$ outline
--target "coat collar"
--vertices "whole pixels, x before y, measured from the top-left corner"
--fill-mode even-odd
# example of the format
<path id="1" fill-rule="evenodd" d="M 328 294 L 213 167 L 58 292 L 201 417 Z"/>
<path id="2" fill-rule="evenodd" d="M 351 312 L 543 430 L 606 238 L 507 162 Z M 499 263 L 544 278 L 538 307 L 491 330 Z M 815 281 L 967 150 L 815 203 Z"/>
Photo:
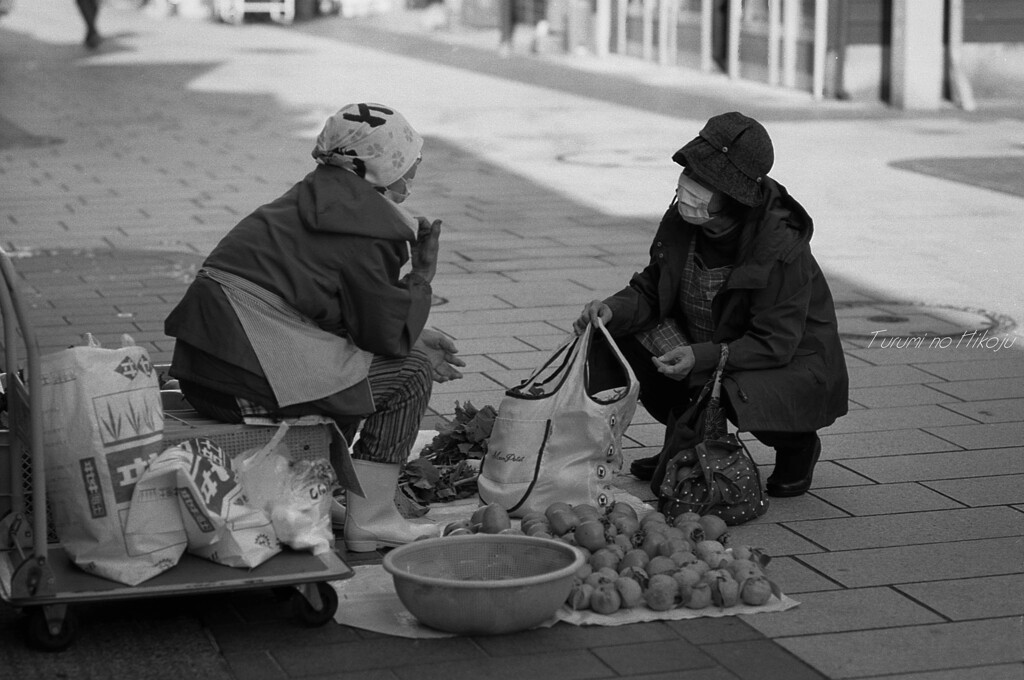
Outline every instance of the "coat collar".
<path id="1" fill-rule="evenodd" d="M 346 170 L 329 165 L 318 165 L 316 169 L 307 176 L 305 182 L 313 188 L 300 201 L 300 211 L 305 215 L 308 226 L 314 230 L 386 239 L 415 242 L 417 222 L 405 209 L 382 196 L 369 182 Z"/>
<path id="2" fill-rule="evenodd" d="M 766 287 L 769 275 L 776 261 L 791 262 L 806 248 L 813 232 L 813 222 L 802 206 L 788 194 L 785 187 L 770 178 L 765 178 L 763 187 L 766 197 L 763 204 L 752 211 L 742 228 L 739 249 L 739 261 L 725 285 L 731 289 L 757 289 Z"/>

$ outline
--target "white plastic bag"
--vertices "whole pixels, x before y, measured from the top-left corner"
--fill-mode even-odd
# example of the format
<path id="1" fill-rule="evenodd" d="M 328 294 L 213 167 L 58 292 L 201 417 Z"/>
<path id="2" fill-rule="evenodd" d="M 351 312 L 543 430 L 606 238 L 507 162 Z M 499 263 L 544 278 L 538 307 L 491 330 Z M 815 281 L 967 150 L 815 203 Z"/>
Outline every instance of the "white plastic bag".
<path id="1" fill-rule="evenodd" d="M 158 532 L 130 545 L 126 540 L 125 527 L 135 484 L 162 447 L 163 415 L 157 375 L 144 348 L 133 346 L 107 350 L 96 345 L 70 348 L 42 357 L 40 371 L 47 491 L 55 530 L 70 560 L 86 571 L 128 585 L 137 585 L 175 565 L 186 547 L 177 531 Z"/>
<path id="2" fill-rule="evenodd" d="M 333 536 L 330 514 L 332 491 L 336 484 L 336 478 L 333 469 L 327 461 L 298 460 L 290 463 L 286 494 L 271 506 L 271 519 L 281 541 L 295 550 L 310 550 L 316 555 L 331 551 Z"/>
<path id="3" fill-rule="evenodd" d="M 238 455 L 234 462 L 239 480 L 252 506 L 264 509 L 269 514 L 278 538 L 282 543 L 296 550 L 309 550 L 318 555 L 330 551 L 334 537 L 330 517 L 332 491 L 337 485 L 337 476 L 327 460 L 292 460 L 283 439 L 288 429 L 288 423 L 282 423 L 274 437 L 264 446 L 248 450 Z"/>
<path id="4" fill-rule="evenodd" d="M 269 513 L 271 504 L 285 493 L 289 462 L 288 450 L 283 440 L 288 428 L 283 422 L 272 438 L 264 445 L 244 451 L 236 456 L 233 463 L 237 478 L 252 506 L 264 509 Z"/>

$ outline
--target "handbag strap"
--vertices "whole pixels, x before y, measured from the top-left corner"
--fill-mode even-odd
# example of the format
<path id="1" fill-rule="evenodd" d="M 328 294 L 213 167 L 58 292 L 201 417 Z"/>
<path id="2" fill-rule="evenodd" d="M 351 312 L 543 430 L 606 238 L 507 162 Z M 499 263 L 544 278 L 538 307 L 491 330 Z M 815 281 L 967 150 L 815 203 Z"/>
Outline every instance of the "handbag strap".
<path id="1" fill-rule="evenodd" d="M 713 377 L 714 382 L 712 390 L 712 398 L 716 400 L 720 399 L 721 383 L 725 367 L 729 354 L 729 346 L 725 343 L 720 343 L 720 358 Z"/>
<path id="2" fill-rule="evenodd" d="M 720 398 L 721 387 L 721 383 L 724 371 L 724 367 L 729 353 L 728 346 L 722 342 L 721 347 L 719 362 L 715 370 L 711 376 L 703 386 L 698 396 L 691 403 L 690 408 L 697 408 L 698 412 L 693 415 L 699 415 L 700 408 L 698 405 L 706 401 L 709 397 L 716 400 Z"/>
<path id="3" fill-rule="evenodd" d="M 562 377 L 575 355 L 576 350 L 583 337 L 570 333 L 562 343 L 545 362 L 517 385 L 506 392 L 519 396 L 530 397 L 534 396 L 530 389 L 531 384 L 534 388 L 542 388 L 557 379 Z M 549 375 L 540 380 L 539 377 L 554 365 Z"/>
<path id="4" fill-rule="evenodd" d="M 717 487 L 713 482 L 714 472 L 713 467 L 707 456 L 707 449 L 705 443 L 706 428 L 700 428 L 701 440 L 694 444 L 694 451 L 697 461 L 697 467 L 704 478 L 706 490 L 702 505 L 705 509 L 712 506 L 717 500 Z M 698 398 L 698 402 L 707 396 L 709 384 L 711 387 L 711 395 L 699 417 L 703 419 L 708 416 L 705 411 L 709 408 L 719 408 L 722 375 L 729 355 L 728 344 L 720 343 L 720 358 L 714 374 L 702 390 L 701 394 Z"/>

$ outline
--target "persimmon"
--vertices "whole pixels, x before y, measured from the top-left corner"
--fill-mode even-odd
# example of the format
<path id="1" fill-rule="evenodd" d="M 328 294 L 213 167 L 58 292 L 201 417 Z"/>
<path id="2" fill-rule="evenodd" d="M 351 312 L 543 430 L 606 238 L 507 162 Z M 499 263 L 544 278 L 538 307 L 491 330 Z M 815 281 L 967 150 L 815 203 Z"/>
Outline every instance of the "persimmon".
<path id="1" fill-rule="evenodd" d="M 588 520 L 597 520 L 601 518 L 602 514 L 600 510 L 596 506 L 588 504 L 581 504 L 572 506 L 571 511 L 578 518 L 581 523 Z"/>
<path id="2" fill-rule="evenodd" d="M 613 513 L 608 516 L 608 520 L 611 526 L 614 526 L 619 534 L 624 534 L 630 537 L 640 529 L 639 520 L 634 516 Z"/>
<path id="3" fill-rule="evenodd" d="M 493 503 L 486 506 L 481 516 L 480 525 L 480 532 L 490 534 L 497 534 L 503 531 L 511 528 L 511 520 L 507 510 L 499 504 Z"/>
<path id="4" fill-rule="evenodd" d="M 741 599 L 745 604 L 753 606 L 760 606 L 766 604 L 772 595 L 772 590 L 770 582 L 764 576 L 760 576 L 751 578 L 744 582 L 741 592 Z"/>
<path id="5" fill-rule="evenodd" d="M 630 516 L 634 519 L 639 519 L 638 515 L 634 507 L 625 501 L 615 501 L 612 506 L 609 515 L 617 514 L 618 515 Z"/>
<path id="6" fill-rule="evenodd" d="M 590 602 L 594 587 L 588 583 L 580 582 L 574 584 L 567 599 L 567 603 L 571 609 L 578 611 L 585 610 L 590 608 Z"/>
<path id="7" fill-rule="evenodd" d="M 591 595 L 590 602 L 591 609 L 597 613 L 602 614 L 612 614 L 619 610 L 621 606 L 621 597 L 614 583 L 606 583 L 596 588 Z"/>
<path id="8" fill-rule="evenodd" d="M 572 507 L 568 503 L 560 502 L 554 502 L 547 507 L 544 512 L 545 515 L 548 519 L 550 523 L 551 514 L 558 511 L 571 511 Z"/>
<path id="9" fill-rule="evenodd" d="M 647 552 L 638 548 L 634 548 L 625 553 L 618 565 L 620 572 L 624 569 L 630 567 L 646 568 L 651 559 Z"/>
<path id="10" fill-rule="evenodd" d="M 667 574 L 658 574 L 651 576 L 648 586 L 643 595 L 647 607 L 655 611 L 666 611 L 673 608 L 676 604 L 675 599 L 680 587 L 673 577 Z"/>
<path id="11" fill-rule="evenodd" d="M 709 514 L 701 517 L 698 523 L 703 528 L 705 539 L 710 540 L 718 540 L 727 532 L 728 527 L 724 520 L 718 516 Z"/>
<path id="12" fill-rule="evenodd" d="M 580 521 L 577 515 L 571 511 L 558 510 L 552 513 L 549 517 L 548 522 L 551 528 L 552 533 L 559 536 L 563 536 L 577 527 Z"/>
<path id="13" fill-rule="evenodd" d="M 596 551 L 590 556 L 589 561 L 590 566 L 596 571 L 606 567 L 616 570 L 616 575 L 620 558 L 617 554 L 605 548 Z"/>
<path id="14" fill-rule="evenodd" d="M 620 596 L 620 608 L 633 608 L 639 606 L 643 601 L 643 593 L 640 584 L 632 578 L 624 577 L 620 577 L 613 583 Z"/>
<path id="15" fill-rule="evenodd" d="M 596 520 L 587 520 L 577 525 L 574 530 L 574 536 L 577 544 L 592 551 L 595 551 L 607 545 L 604 527 L 602 523 Z"/>
<path id="16" fill-rule="evenodd" d="M 702 581 L 692 587 L 688 601 L 683 604 L 686 608 L 698 610 L 703 609 L 710 606 L 712 602 L 711 586 L 706 582 Z"/>
<path id="17" fill-rule="evenodd" d="M 676 564 L 670 557 L 664 556 L 656 556 L 651 558 L 646 567 L 646 571 L 652 576 L 663 573 L 672 573 L 678 569 Z"/>

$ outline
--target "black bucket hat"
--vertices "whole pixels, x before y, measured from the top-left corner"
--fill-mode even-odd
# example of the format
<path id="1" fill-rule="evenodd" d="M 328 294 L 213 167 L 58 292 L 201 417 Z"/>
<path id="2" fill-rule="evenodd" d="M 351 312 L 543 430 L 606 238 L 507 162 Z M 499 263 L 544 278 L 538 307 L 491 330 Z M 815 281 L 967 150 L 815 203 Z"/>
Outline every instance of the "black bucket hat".
<path id="1" fill-rule="evenodd" d="M 711 117 L 698 135 L 673 155 L 673 161 L 685 167 L 689 167 L 698 175 L 712 184 L 715 188 L 747 206 L 759 206 L 763 201 L 764 195 L 762 191 L 763 181 L 773 166 L 774 156 L 773 144 L 765 128 L 757 121 L 738 112 L 730 112 Z"/>

